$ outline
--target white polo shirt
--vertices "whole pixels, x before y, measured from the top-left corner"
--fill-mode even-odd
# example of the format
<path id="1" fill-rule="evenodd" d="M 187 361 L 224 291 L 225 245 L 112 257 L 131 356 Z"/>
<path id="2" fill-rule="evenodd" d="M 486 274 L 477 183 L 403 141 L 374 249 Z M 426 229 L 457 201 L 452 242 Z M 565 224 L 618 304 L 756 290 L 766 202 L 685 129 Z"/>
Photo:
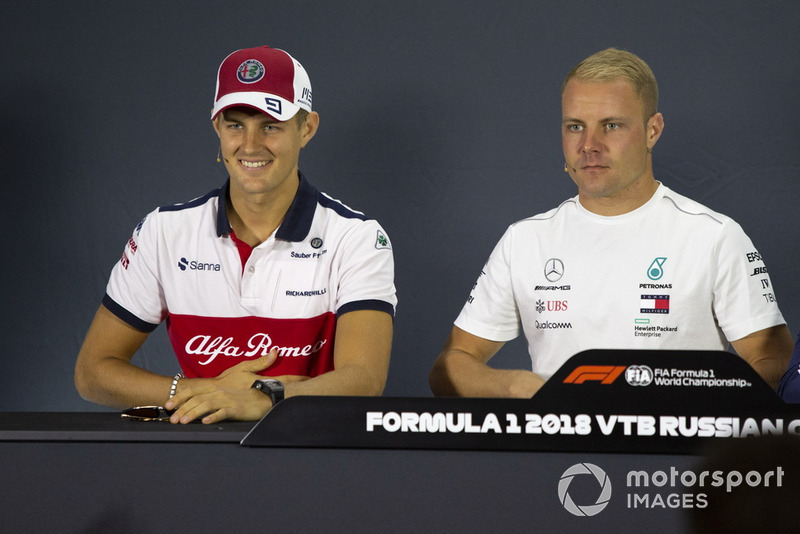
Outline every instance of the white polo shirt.
<path id="1" fill-rule="evenodd" d="M 547 212 L 512 224 L 494 249 L 455 325 L 464 330 L 487 340 L 508 341 L 525 332 L 533 371 L 548 378 L 572 355 L 587 349 L 657 349 L 726 350 L 728 341 L 736 340 L 756 331 L 784 323 L 765 264 L 749 238 L 735 221 L 660 185 L 651 199 L 637 210 L 617 217 L 602 217 L 583 209 L 576 196 Z"/>
<path id="2" fill-rule="evenodd" d="M 150 332 L 166 319 L 169 336 L 184 374 L 188 377 L 212 377 L 243 360 L 257 358 L 278 347 L 279 361 L 263 374 L 274 376 L 289 374 L 315 376 L 332 370 L 336 317 L 353 310 L 379 310 L 393 315 L 396 303 L 393 256 L 389 239 L 379 224 L 315 189 L 301 174 L 299 190 L 281 225 L 269 239 L 254 248 L 244 267 L 225 211 L 228 184 L 188 203 L 158 208 L 146 216 L 136 227 L 110 277 L 103 305 L 139 331 Z"/>

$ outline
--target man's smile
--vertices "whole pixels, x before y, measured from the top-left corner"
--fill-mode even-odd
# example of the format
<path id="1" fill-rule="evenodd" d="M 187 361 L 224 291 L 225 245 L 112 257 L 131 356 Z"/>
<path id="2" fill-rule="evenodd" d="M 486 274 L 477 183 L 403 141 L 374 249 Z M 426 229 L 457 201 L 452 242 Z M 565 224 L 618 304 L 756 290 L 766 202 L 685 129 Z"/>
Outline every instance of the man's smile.
<path id="1" fill-rule="evenodd" d="M 239 160 L 240 164 L 245 167 L 250 168 L 256 168 L 265 166 L 269 164 L 271 162 L 267 161 L 255 161 Z"/>

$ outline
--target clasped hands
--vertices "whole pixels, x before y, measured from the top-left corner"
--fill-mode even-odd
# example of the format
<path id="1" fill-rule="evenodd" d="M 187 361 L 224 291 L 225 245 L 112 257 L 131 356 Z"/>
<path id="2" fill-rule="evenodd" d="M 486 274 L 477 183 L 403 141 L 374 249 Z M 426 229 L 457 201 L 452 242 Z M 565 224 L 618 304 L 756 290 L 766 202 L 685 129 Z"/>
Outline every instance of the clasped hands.
<path id="1" fill-rule="evenodd" d="M 233 420 L 259 420 L 271 409 L 272 404 L 268 396 L 251 387 L 254 381 L 264 377 L 258 373 L 272 366 L 277 358 L 277 349 L 259 358 L 242 362 L 226 370 L 214 378 L 185 378 L 180 380 L 175 395 L 165 403 L 165 409 L 174 411 L 170 417 L 170 422 L 174 424 L 187 424 L 200 417 L 203 424 L 212 424 L 226 419 Z M 284 384 L 305 380 L 310 377 L 293 375 L 274 376 Z"/>

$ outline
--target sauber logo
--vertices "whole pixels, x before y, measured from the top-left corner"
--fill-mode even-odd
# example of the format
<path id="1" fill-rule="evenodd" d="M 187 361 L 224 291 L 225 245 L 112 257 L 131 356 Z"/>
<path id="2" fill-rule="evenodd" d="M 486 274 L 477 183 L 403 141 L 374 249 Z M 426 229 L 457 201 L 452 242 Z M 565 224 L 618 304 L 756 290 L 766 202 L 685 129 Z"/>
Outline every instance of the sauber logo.
<path id="1" fill-rule="evenodd" d="M 564 379 L 563 383 L 568 383 L 581 384 L 588 381 L 598 381 L 602 384 L 612 384 L 625 370 L 627 366 L 582 365 L 573 370 L 568 377 Z"/>

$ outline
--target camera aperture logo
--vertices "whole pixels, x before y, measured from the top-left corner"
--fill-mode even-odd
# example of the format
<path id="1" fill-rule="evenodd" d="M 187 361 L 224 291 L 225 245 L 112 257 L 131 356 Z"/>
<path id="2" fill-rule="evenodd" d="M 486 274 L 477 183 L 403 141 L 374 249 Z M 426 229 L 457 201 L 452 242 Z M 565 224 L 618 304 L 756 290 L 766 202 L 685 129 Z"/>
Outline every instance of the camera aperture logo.
<path id="1" fill-rule="evenodd" d="M 579 463 L 568 468 L 562 475 L 558 485 L 558 494 L 559 500 L 566 510 L 577 516 L 593 516 L 601 512 L 608 504 L 610 500 L 612 491 L 611 482 L 603 469 L 591 463 Z M 589 475 L 594 477 L 599 485 L 599 494 L 594 504 L 576 504 L 573 500 L 568 491 L 570 485 L 576 476 L 584 476 Z"/>

